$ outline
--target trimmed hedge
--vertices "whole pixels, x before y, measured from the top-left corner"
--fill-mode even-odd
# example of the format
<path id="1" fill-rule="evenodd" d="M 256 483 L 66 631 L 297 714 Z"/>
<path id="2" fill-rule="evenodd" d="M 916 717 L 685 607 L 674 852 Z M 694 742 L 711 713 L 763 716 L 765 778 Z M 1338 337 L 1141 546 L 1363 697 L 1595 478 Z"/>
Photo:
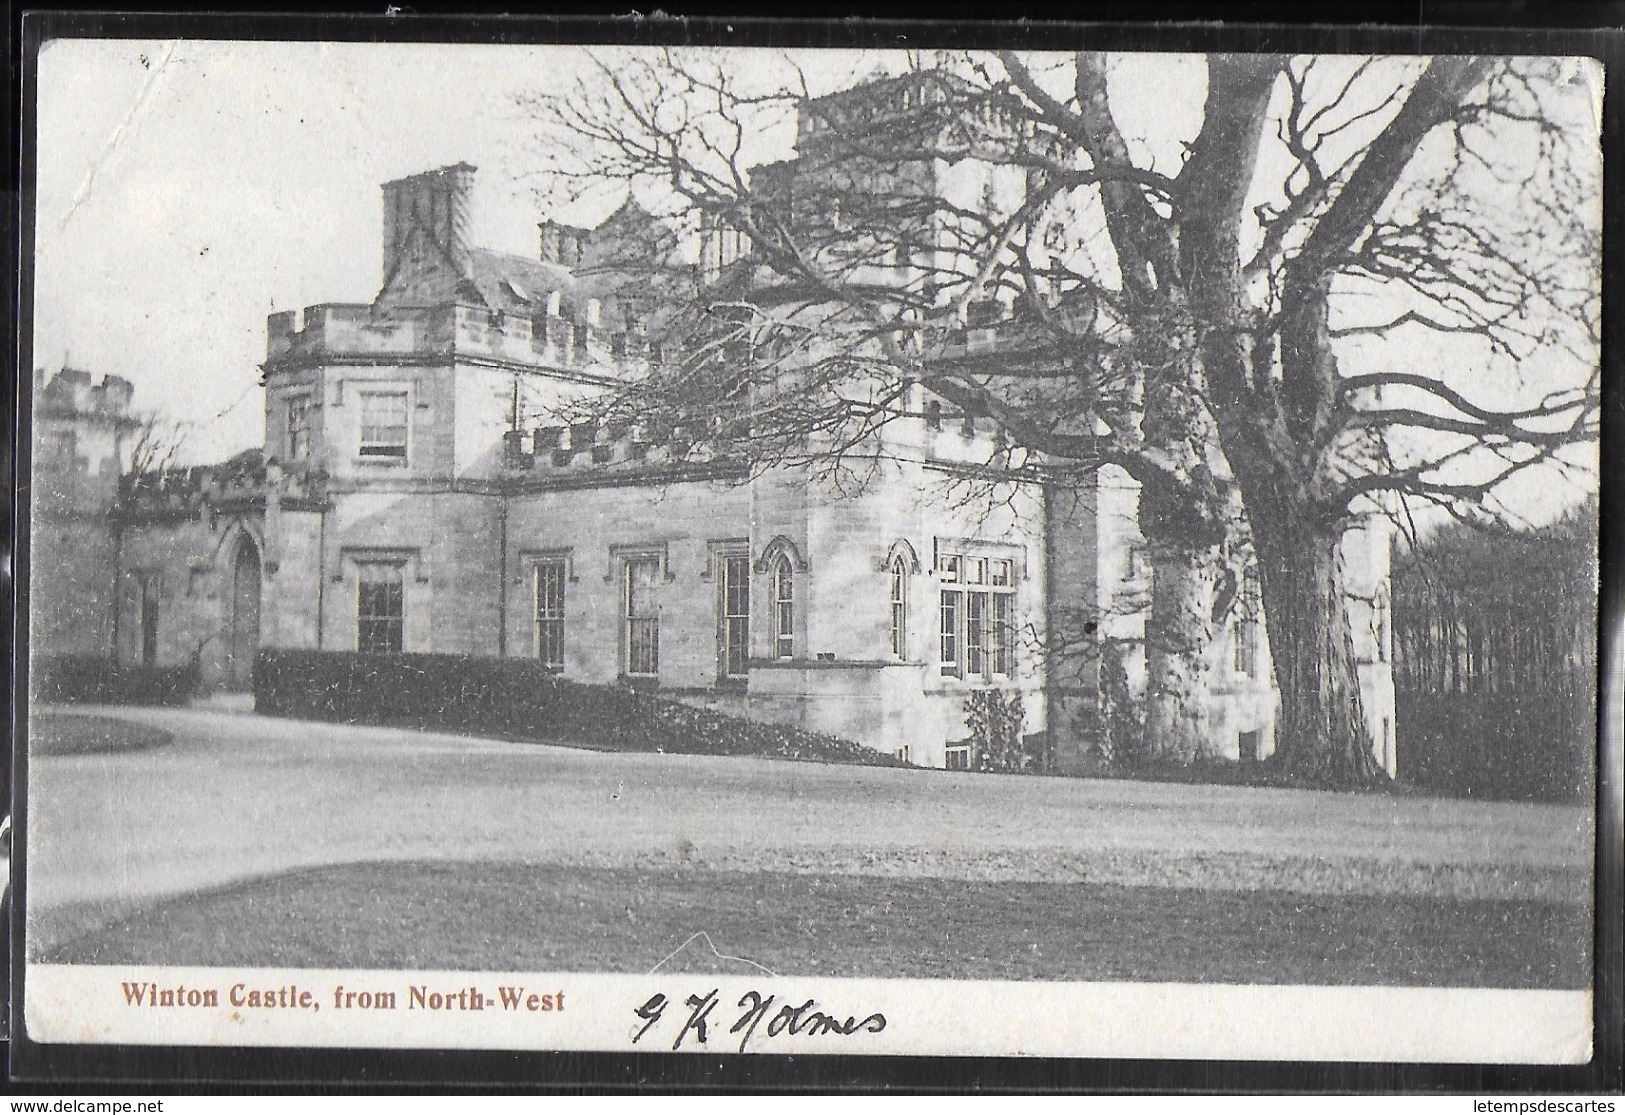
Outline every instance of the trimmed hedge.
<path id="1" fill-rule="evenodd" d="M 184 704 L 199 690 L 200 672 L 197 664 L 158 667 L 121 665 L 110 659 L 91 656 L 38 656 L 31 662 L 31 688 L 36 700 L 57 703 L 96 703 L 176 706 Z"/>
<path id="2" fill-rule="evenodd" d="M 441 654 L 380 655 L 292 650 L 261 650 L 255 674 L 256 710 L 262 714 L 353 723 L 406 724 L 419 728 L 469 732 L 535 741 L 564 740 L 619 750 L 724 755 L 750 755 L 866 765 L 907 766 L 896 758 L 845 739 L 784 725 L 757 721 L 690 706 L 628 687 L 584 684 L 561 679 L 534 660 Z"/>
<path id="3" fill-rule="evenodd" d="M 1582 801 L 1593 795 L 1593 772 L 1597 759 L 1596 708 L 1592 694 L 1555 686 L 1514 692 L 1440 693 L 1397 688 L 1396 713 L 1401 781 L 1433 792 L 1489 799 L 1553 801 Z"/>

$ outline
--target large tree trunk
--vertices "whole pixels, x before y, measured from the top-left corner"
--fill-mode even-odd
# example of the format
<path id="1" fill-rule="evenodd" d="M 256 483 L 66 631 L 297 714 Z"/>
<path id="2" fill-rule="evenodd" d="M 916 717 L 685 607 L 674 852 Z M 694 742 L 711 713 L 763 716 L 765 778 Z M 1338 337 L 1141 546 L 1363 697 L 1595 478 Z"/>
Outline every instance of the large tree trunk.
<path id="1" fill-rule="evenodd" d="M 1376 783 L 1385 776 L 1377 764 L 1365 722 L 1358 673 L 1348 620 L 1339 531 L 1289 511 L 1266 520 L 1254 517 L 1254 545 L 1259 561 L 1266 626 L 1281 702 L 1275 759 L 1286 770 L 1332 787 Z"/>
<path id="2" fill-rule="evenodd" d="M 1222 566 L 1219 546 L 1196 547 L 1176 542 L 1152 542 L 1153 582 L 1146 632 L 1147 684 L 1145 734 L 1147 755 L 1187 764 L 1213 752 L 1215 745 L 1211 735 L 1207 708 L 1214 629 L 1213 614 L 1217 583 Z"/>
<path id="3" fill-rule="evenodd" d="M 1156 375 L 1148 382 L 1142 425 L 1148 444 L 1178 465 L 1181 483 L 1149 481 L 1142 484 L 1138 519 L 1152 560 L 1151 606 L 1146 628 L 1147 687 L 1144 752 L 1151 757 L 1187 764 L 1218 751 L 1210 731 L 1208 703 L 1217 591 L 1232 517 L 1228 507 L 1230 494 L 1210 466 L 1211 419 L 1182 379 Z M 1194 338 L 1180 331 L 1154 339 L 1144 346 L 1149 367 L 1181 368 L 1193 360 Z"/>

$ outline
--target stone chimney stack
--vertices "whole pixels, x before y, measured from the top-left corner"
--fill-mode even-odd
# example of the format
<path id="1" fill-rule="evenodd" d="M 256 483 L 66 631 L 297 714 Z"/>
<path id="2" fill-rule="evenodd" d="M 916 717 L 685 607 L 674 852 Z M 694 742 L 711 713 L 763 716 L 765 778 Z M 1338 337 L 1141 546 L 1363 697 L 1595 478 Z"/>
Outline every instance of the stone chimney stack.
<path id="1" fill-rule="evenodd" d="M 585 246 L 591 234 L 589 230 L 551 220 L 539 223 L 539 257 L 541 261 L 555 264 L 568 268 L 577 268 L 582 262 Z"/>
<path id="2" fill-rule="evenodd" d="M 469 275 L 470 225 L 469 195 L 476 168 L 465 162 L 385 183 L 382 188 L 384 197 L 383 228 L 383 279 L 388 282 L 413 235 L 423 235 L 443 250 L 461 275 Z"/>

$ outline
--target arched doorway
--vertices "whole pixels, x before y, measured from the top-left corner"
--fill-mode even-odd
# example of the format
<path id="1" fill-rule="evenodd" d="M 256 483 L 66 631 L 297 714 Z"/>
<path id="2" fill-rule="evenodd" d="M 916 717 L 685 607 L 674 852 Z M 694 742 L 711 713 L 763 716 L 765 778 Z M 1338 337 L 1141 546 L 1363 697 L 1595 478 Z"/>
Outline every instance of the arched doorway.
<path id="1" fill-rule="evenodd" d="M 234 690 L 251 690 L 253 683 L 253 671 L 259 645 L 259 620 L 261 592 L 261 560 L 259 551 L 252 539 L 245 535 L 240 543 L 234 564 L 227 652 L 227 685 Z"/>

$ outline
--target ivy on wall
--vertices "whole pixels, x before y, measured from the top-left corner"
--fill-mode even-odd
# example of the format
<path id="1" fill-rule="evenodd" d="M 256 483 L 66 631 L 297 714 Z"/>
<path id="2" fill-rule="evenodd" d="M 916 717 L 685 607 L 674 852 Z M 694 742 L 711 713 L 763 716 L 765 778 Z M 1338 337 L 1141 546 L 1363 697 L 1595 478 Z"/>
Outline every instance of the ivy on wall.
<path id="1" fill-rule="evenodd" d="M 972 768 L 984 772 L 1020 772 L 1033 766 L 1033 758 L 1026 750 L 1023 739 L 1024 711 L 1021 693 L 988 689 L 972 691 L 966 698 L 965 707 L 966 724 L 972 749 Z"/>

